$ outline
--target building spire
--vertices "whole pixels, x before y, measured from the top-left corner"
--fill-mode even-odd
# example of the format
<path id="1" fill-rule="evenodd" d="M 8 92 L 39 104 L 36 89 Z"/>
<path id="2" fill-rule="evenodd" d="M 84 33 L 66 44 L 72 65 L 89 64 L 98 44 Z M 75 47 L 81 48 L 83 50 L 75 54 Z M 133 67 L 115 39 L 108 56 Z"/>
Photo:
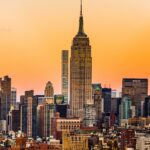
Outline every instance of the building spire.
<path id="1" fill-rule="evenodd" d="M 81 36 L 85 35 L 83 36 L 87 35 L 84 33 L 84 27 L 83 14 L 83 9 L 82 2 L 84 1 L 81 0 L 80 8 L 81 6 L 80 10 L 80 14 L 79 23 L 79 28 L 78 35 L 83 35 Z"/>
<path id="2" fill-rule="evenodd" d="M 83 16 L 82 11 L 82 0 L 81 1 L 81 5 L 80 16 Z"/>

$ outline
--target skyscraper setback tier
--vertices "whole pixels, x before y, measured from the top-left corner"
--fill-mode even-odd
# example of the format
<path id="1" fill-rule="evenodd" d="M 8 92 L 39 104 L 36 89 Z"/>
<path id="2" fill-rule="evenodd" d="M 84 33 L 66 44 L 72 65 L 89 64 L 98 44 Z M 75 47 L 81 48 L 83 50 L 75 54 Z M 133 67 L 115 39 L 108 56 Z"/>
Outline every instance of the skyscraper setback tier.
<path id="1" fill-rule="evenodd" d="M 91 104 L 92 102 L 92 86 L 91 88 L 92 82 L 92 65 L 91 48 L 88 36 L 84 33 L 83 24 L 82 5 L 81 6 L 81 12 L 79 22 L 79 29 L 78 34 L 74 37 L 71 49 L 70 69 L 70 104 L 71 116 L 78 117 L 83 117 L 83 111 L 85 104 Z"/>

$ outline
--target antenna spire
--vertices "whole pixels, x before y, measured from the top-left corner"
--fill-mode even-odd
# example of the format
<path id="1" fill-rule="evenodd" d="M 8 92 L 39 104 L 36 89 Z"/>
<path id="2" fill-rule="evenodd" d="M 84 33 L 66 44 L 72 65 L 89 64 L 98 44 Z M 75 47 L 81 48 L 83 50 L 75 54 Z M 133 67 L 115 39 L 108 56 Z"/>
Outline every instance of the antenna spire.
<path id="1" fill-rule="evenodd" d="M 82 4 L 83 0 L 80 0 L 81 4 L 80 5 L 81 9 L 80 7 L 80 12 L 79 25 L 79 30 L 77 35 L 83 36 L 87 36 L 86 35 L 84 32 L 84 26 L 83 13 Z"/>
<path id="2" fill-rule="evenodd" d="M 83 10 L 82 5 L 82 0 L 81 1 L 81 7 L 80 14 L 82 17 L 83 13 L 83 11 L 82 8 Z"/>

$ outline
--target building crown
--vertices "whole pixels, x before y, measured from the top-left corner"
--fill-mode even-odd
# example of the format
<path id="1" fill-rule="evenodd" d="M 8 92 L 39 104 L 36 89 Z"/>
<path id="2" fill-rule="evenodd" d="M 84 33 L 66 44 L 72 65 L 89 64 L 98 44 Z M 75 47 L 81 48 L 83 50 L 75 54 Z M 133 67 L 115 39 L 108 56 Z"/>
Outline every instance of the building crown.
<path id="1" fill-rule="evenodd" d="M 79 30 L 77 36 L 86 36 L 86 34 L 84 32 L 84 26 L 83 13 L 82 0 L 81 0 L 80 11 L 79 25 Z"/>

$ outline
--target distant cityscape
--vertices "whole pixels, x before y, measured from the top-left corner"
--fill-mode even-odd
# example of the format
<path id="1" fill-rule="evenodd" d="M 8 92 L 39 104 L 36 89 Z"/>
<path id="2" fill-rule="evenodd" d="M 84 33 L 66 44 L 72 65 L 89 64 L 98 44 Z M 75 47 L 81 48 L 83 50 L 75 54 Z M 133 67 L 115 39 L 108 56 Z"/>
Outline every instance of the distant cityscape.
<path id="1" fill-rule="evenodd" d="M 0 150 L 150 150 L 150 97 L 148 94 L 148 79 L 144 78 L 122 78 L 122 90 L 115 90 L 109 87 L 102 87 L 101 83 L 92 83 L 92 55 L 91 57 L 92 50 L 89 38 L 84 31 L 84 22 L 82 4 L 82 0 L 81 1 L 81 7 L 79 21 L 79 29 L 73 40 L 71 48 L 71 57 L 69 54 L 69 50 L 62 50 L 61 58 L 61 94 L 54 94 L 53 82 L 49 81 L 47 82 L 43 91 L 44 95 L 35 95 L 33 90 L 25 91 L 24 95 L 19 96 L 21 101 L 17 102 L 17 89 L 13 87 L 11 78 L 7 75 L 1 78 L 0 79 Z"/>

